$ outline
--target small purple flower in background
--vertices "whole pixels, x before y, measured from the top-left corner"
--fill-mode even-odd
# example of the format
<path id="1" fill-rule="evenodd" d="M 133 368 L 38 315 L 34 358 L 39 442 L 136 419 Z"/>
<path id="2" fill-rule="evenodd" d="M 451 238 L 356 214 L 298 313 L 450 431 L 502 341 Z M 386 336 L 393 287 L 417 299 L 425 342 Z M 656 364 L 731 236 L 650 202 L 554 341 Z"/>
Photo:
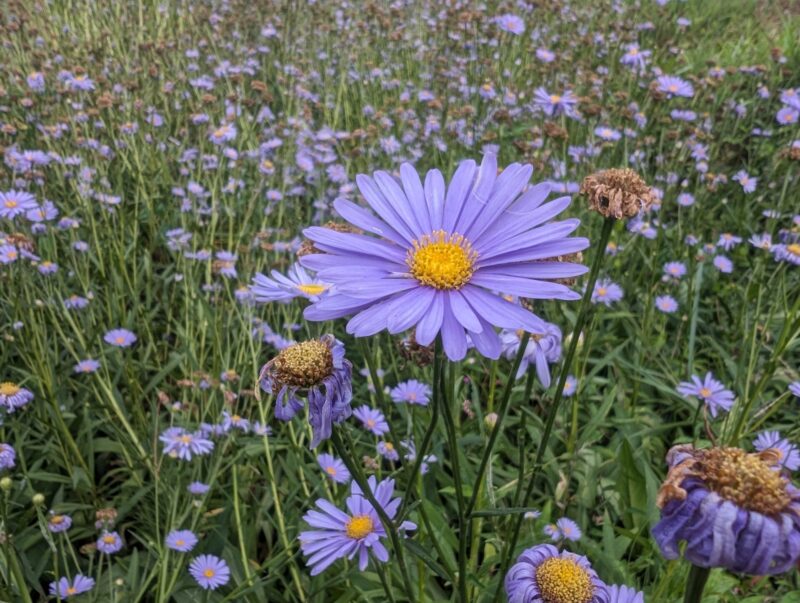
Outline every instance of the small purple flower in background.
<path id="1" fill-rule="evenodd" d="M 6 192 L 0 192 L 0 218 L 4 218 L 12 220 L 16 217 L 29 211 L 38 208 L 38 204 L 34 196 L 29 193 L 22 191 L 11 190 Z"/>
<path id="2" fill-rule="evenodd" d="M 65 577 L 60 578 L 58 582 L 51 582 L 49 586 L 50 595 L 64 599 L 87 592 L 95 586 L 95 579 L 78 574 L 71 581 Z"/>
<path id="3" fill-rule="evenodd" d="M 381 411 L 377 409 L 373 409 L 366 405 L 363 405 L 353 411 L 353 415 L 361 421 L 364 428 L 377 436 L 383 435 L 389 431 L 389 426 L 384 416 Z"/>
<path id="4" fill-rule="evenodd" d="M 285 276 L 276 270 L 271 271 L 272 279 L 258 272 L 254 277 L 249 288 L 257 302 L 264 303 L 275 301 L 287 302 L 297 297 L 303 297 L 313 302 L 317 301 L 330 289 L 330 285 L 311 276 L 300 264 L 296 263 L 289 270 Z"/>
<path id="5" fill-rule="evenodd" d="M 731 260 L 727 257 L 723 255 L 716 255 L 713 259 L 713 265 L 721 272 L 727 274 L 733 272 L 733 264 Z"/>
<path id="6" fill-rule="evenodd" d="M 686 267 L 684 263 L 680 262 L 669 262 L 664 265 L 664 272 L 666 276 L 676 279 L 680 279 L 682 277 L 686 274 Z"/>
<path id="7" fill-rule="evenodd" d="M 777 468 L 783 467 L 791 471 L 794 471 L 800 468 L 800 449 L 786 439 L 781 437 L 779 432 L 775 431 L 765 431 L 758 435 L 753 444 L 755 449 L 760 452 L 769 449 L 776 450 L 779 456 Z"/>
<path id="8" fill-rule="evenodd" d="M 800 265 L 800 243 L 793 243 L 788 245 L 782 244 L 772 246 L 772 252 L 776 261 L 784 261 L 796 265 Z"/>
<path id="9" fill-rule="evenodd" d="M 191 494 L 195 496 L 201 496 L 205 494 L 210 490 L 210 486 L 201 482 L 194 481 L 187 486 L 187 491 Z"/>
<path id="10" fill-rule="evenodd" d="M 72 524 L 72 519 L 69 515 L 63 514 L 58 514 L 53 511 L 50 511 L 50 515 L 48 521 L 48 528 L 51 533 L 60 533 L 69 530 Z"/>
<path id="11" fill-rule="evenodd" d="M 647 65 L 649 58 L 652 53 L 650 50 L 641 50 L 638 44 L 628 44 L 626 47 L 626 51 L 620 59 L 620 63 L 631 67 L 635 70 L 643 70 Z"/>
<path id="12" fill-rule="evenodd" d="M 351 479 L 351 474 L 342 460 L 337 458 L 330 454 L 324 453 L 317 456 L 317 461 L 327 477 L 337 483 L 348 483 Z"/>
<path id="13" fill-rule="evenodd" d="M 611 585 L 607 587 L 608 600 L 607 603 L 644 603 L 644 593 L 624 585 Z"/>
<path id="14" fill-rule="evenodd" d="M 786 106 L 777 111 L 776 120 L 780 125 L 790 125 L 797 124 L 800 120 L 800 111 L 792 107 Z"/>
<path id="15" fill-rule="evenodd" d="M 564 385 L 563 394 L 564 397 L 570 397 L 576 393 L 578 385 L 578 379 L 572 375 L 568 375 Z"/>
<path id="16" fill-rule="evenodd" d="M 5 407 L 8 413 L 12 413 L 17 409 L 26 405 L 34 399 L 34 395 L 31 391 L 12 382 L 0 382 L 0 407 Z"/>
<path id="17" fill-rule="evenodd" d="M 73 372 L 78 373 L 93 373 L 99 369 L 100 364 L 97 360 L 91 359 L 86 359 L 78 362 L 73 368 Z"/>
<path id="18" fill-rule="evenodd" d="M 621 133 L 618 131 L 608 126 L 599 126 L 594 130 L 594 134 L 601 139 L 607 141 L 616 141 L 621 139 Z"/>
<path id="19" fill-rule="evenodd" d="M 583 603 L 608 603 L 607 588 L 597 575 L 587 558 L 565 551 L 559 551 L 555 546 L 548 544 L 541 544 L 525 550 L 506 574 L 504 585 L 509 603 L 555 603 L 579 601 Z"/>
<path id="20" fill-rule="evenodd" d="M 209 139 L 213 144 L 221 145 L 234 140 L 236 138 L 237 132 L 236 127 L 232 124 L 224 124 L 209 134 Z"/>
<path id="21" fill-rule="evenodd" d="M 607 306 L 619 301 L 623 298 L 624 293 L 621 287 L 608 279 L 601 279 L 596 282 L 591 298 L 592 303 L 601 303 Z"/>
<path id="22" fill-rule="evenodd" d="M 200 555 L 193 560 L 189 567 L 189 571 L 192 576 L 203 589 L 208 590 L 214 590 L 228 583 L 230 578 L 230 570 L 226 562 L 222 559 L 213 555 Z"/>
<path id="23" fill-rule="evenodd" d="M 524 33 L 525 29 L 524 21 L 518 16 L 511 14 L 507 14 L 497 17 L 495 20 L 499 29 L 503 31 L 517 35 Z"/>
<path id="24" fill-rule="evenodd" d="M 578 98 L 569 90 L 565 91 L 560 94 L 550 94 L 544 87 L 539 87 L 534 92 L 534 104 L 543 110 L 545 115 L 549 117 L 554 117 L 563 114 L 572 117 L 575 113 L 575 108 L 578 102 Z"/>
<path id="25" fill-rule="evenodd" d="M 404 456 L 404 460 L 414 463 L 417 458 L 417 454 L 416 447 L 413 441 L 409 440 L 401 440 L 400 445 L 408 451 Z M 429 454 L 425 456 L 420 464 L 420 473 L 424 475 L 429 471 L 429 463 L 434 463 L 438 461 L 438 459 L 435 455 Z"/>
<path id="26" fill-rule="evenodd" d="M 172 427 L 167 429 L 159 436 L 159 440 L 164 443 L 164 453 L 170 457 L 188 461 L 192 459 L 194 455 L 205 455 L 210 453 L 214 447 L 213 441 L 209 440 L 199 431 L 191 433 L 180 427 Z"/>
<path id="27" fill-rule="evenodd" d="M 96 543 L 97 549 L 106 554 L 113 554 L 118 552 L 123 546 L 122 540 L 117 532 L 112 532 L 104 531 L 98 539 Z"/>
<path id="28" fill-rule="evenodd" d="M 236 278 L 238 275 L 235 265 L 238 258 L 237 255 L 227 251 L 218 251 L 214 254 L 216 259 L 213 264 L 215 272 L 227 278 Z"/>
<path id="29" fill-rule="evenodd" d="M 190 552 L 198 542 L 197 536 L 190 530 L 175 530 L 166 535 L 165 543 L 167 547 L 173 550 L 181 552 Z"/>
<path id="30" fill-rule="evenodd" d="M 655 299 L 655 305 L 658 310 L 664 313 L 670 314 L 676 312 L 679 306 L 677 301 L 673 297 L 668 295 L 658 296 Z"/>
<path id="31" fill-rule="evenodd" d="M 398 461 L 400 457 L 398 452 L 392 443 L 384 441 L 380 441 L 377 445 L 377 450 L 380 455 L 387 460 L 394 462 Z"/>
<path id="32" fill-rule="evenodd" d="M 399 383 L 390 392 L 390 396 L 395 403 L 407 403 L 421 405 L 428 405 L 432 390 L 428 385 L 413 379 Z"/>
<path id="33" fill-rule="evenodd" d="M 556 57 L 555 53 L 548 49 L 544 48 L 536 48 L 535 55 L 537 59 L 544 63 L 550 63 L 554 61 Z"/>
<path id="34" fill-rule="evenodd" d="M 308 557 L 307 563 L 311 568 L 312 577 L 319 574 L 340 558 L 352 559 L 357 553 L 359 568 L 363 572 L 367 567 L 370 553 L 380 562 L 388 562 L 389 554 L 381 540 L 388 537 L 376 511 L 363 494 L 357 483 L 351 482 L 351 495 L 346 499 L 347 514 L 322 498 L 316 501 L 317 509 L 308 511 L 303 518 L 314 530 L 301 532 L 298 537 L 303 554 Z M 389 519 L 393 521 L 402 499 L 393 497 L 395 483 L 393 479 L 387 479 L 378 483 L 374 476 L 370 476 L 368 482 L 376 500 L 383 509 Z M 416 525 L 408 521 L 403 521 L 397 528 L 400 533 L 416 529 Z"/>
<path id="35" fill-rule="evenodd" d="M 534 364 L 539 380 L 544 388 L 549 388 L 551 382 L 549 365 L 559 361 L 561 357 L 561 344 L 562 334 L 560 328 L 553 324 L 545 322 L 542 332 L 532 333 L 523 355 L 519 368 L 516 374 L 517 379 L 521 378 L 528 370 L 530 365 Z M 505 330 L 500 333 L 503 346 L 504 354 L 507 359 L 512 360 L 516 357 L 521 341 L 522 331 Z"/>
<path id="36" fill-rule="evenodd" d="M 789 391 L 796 397 L 800 398 L 800 381 L 796 381 L 791 383 L 790 383 L 788 387 Z"/>
<path id="37" fill-rule="evenodd" d="M 718 241 L 717 242 L 717 246 L 722 248 L 726 251 L 729 251 L 742 242 L 742 238 L 734 235 L 731 233 L 722 233 Z"/>
<path id="38" fill-rule="evenodd" d="M 10 444 L 4 443 L 0 443 L 0 469 L 12 469 L 15 467 L 16 451 Z"/>
<path id="39" fill-rule="evenodd" d="M 761 249 L 768 251 L 771 251 L 772 247 L 772 239 L 771 234 L 767 233 L 761 234 L 755 234 L 751 236 L 748 240 L 752 246 Z"/>
<path id="40" fill-rule="evenodd" d="M 687 98 L 691 98 L 694 94 L 693 86 L 688 82 L 680 78 L 673 76 L 665 75 L 657 78 L 656 83 L 656 89 L 667 96 L 667 98 L 671 98 L 675 96 L 679 96 Z"/>
<path id="41" fill-rule="evenodd" d="M 746 171 L 741 170 L 735 174 L 732 179 L 740 184 L 744 193 L 751 193 L 755 191 L 758 183 L 758 179 L 750 176 Z"/>
<path id="42" fill-rule="evenodd" d="M 19 257 L 19 252 L 15 246 L 10 244 L 2 244 L 0 247 L 0 264 L 10 264 L 16 261 Z"/>
<path id="43" fill-rule="evenodd" d="M 691 376 L 691 382 L 681 382 L 676 388 L 678 393 L 685 397 L 696 397 L 703 400 L 712 417 L 716 417 L 719 410 L 721 409 L 726 412 L 732 408 L 735 397 L 732 391 L 726 389 L 720 381 L 716 380 L 711 372 L 708 372 L 702 380 L 696 375 Z"/>
<path id="44" fill-rule="evenodd" d="M 116 347 L 127 348 L 134 344 L 137 340 L 137 336 L 132 332 L 123 328 L 119 328 L 117 329 L 113 329 L 107 332 L 104 336 L 104 341 L 107 343 Z"/>
<path id="45" fill-rule="evenodd" d="M 582 532 L 576 522 L 568 518 L 561 518 L 554 524 L 548 524 L 544 529 L 545 534 L 551 538 L 555 542 L 562 540 L 567 540 L 575 542 L 581 538 Z"/>
<path id="46" fill-rule="evenodd" d="M 237 414 L 232 415 L 226 411 L 223 411 L 222 429 L 226 433 L 233 429 L 237 429 L 242 432 L 245 433 L 249 432 L 251 427 L 250 423 L 251 422 Z"/>
<path id="47" fill-rule="evenodd" d="M 678 204 L 683 207 L 688 207 L 694 204 L 695 200 L 694 196 L 689 193 L 682 193 L 678 195 L 677 200 Z"/>

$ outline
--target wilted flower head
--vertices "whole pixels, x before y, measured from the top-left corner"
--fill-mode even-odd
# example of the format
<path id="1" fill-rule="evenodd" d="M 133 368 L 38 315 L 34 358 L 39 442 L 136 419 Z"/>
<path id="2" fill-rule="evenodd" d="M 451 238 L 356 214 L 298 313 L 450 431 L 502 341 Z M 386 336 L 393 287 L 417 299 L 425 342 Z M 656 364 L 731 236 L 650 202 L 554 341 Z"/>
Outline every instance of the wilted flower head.
<path id="1" fill-rule="evenodd" d="M 325 335 L 319 339 L 310 340 L 289 346 L 262 367 L 259 380 L 262 390 L 275 395 L 275 416 L 280 420 L 289 421 L 303 405 L 300 395 L 304 395 L 309 400 L 309 420 L 313 431 L 312 448 L 316 447 L 321 441 L 330 437 L 333 424 L 346 420 L 351 415 L 352 383 L 352 364 L 344 358 L 345 346 L 331 335 Z"/>
<path id="2" fill-rule="evenodd" d="M 607 217 L 613 217 L 617 219 L 631 218 L 646 210 L 656 201 L 656 197 L 652 190 L 636 172 L 628 168 L 617 169 L 613 168 L 590 175 L 585 178 L 581 186 L 580 193 L 588 198 L 590 208 Z"/>
<path id="3" fill-rule="evenodd" d="M 544 323 L 544 333 L 532 333 L 525 350 L 516 376 L 519 380 L 529 369 L 530 365 L 534 364 L 539 380 L 544 388 L 548 388 L 551 382 L 549 366 L 561 359 L 561 344 L 562 334 L 559 326 L 549 323 Z M 504 330 L 501 334 L 505 357 L 509 359 L 514 359 L 519 351 L 523 331 Z"/>
<path id="4" fill-rule="evenodd" d="M 755 454 L 736 448 L 696 449 L 688 444 L 672 447 L 667 456 L 668 475 L 659 492 L 658 505 L 661 509 L 661 521 L 653 528 L 652 533 L 666 559 L 678 558 L 680 542 L 685 541 L 684 557 L 698 567 L 722 567 L 734 572 L 758 575 L 782 573 L 791 568 L 800 557 L 800 492 L 774 468 L 780 463 L 779 454 L 771 448 Z"/>

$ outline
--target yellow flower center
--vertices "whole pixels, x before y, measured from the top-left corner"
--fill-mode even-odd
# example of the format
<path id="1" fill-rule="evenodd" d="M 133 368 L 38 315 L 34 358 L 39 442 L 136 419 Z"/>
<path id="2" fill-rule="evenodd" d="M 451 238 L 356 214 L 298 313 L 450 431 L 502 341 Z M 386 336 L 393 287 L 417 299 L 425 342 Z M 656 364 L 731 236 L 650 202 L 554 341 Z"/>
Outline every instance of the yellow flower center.
<path id="1" fill-rule="evenodd" d="M 125 342 L 125 337 L 121 336 L 119 336 L 115 338 L 115 342 L 118 344 L 124 344 Z"/>
<path id="2" fill-rule="evenodd" d="M 599 297 L 600 296 L 602 297 L 607 295 L 607 289 L 604 287 L 600 287 L 597 292 Z"/>
<path id="3" fill-rule="evenodd" d="M 593 599 L 594 589 L 589 573 L 571 558 L 551 557 L 542 562 L 536 570 L 535 579 L 544 603 L 588 603 Z"/>
<path id="4" fill-rule="evenodd" d="M 103 537 L 103 542 L 110 545 L 110 544 L 114 544 L 116 542 L 116 538 L 112 535 L 107 535 Z"/>
<path id="5" fill-rule="evenodd" d="M 786 491 L 786 482 L 760 454 L 749 454 L 739 448 L 712 448 L 705 452 L 701 462 L 701 474 L 705 477 L 708 487 L 722 497 L 733 502 L 741 508 L 758 512 L 768 516 L 778 515 L 792 501 Z"/>
<path id="6" fill-rule="evenodd" d="M 393 444 L 392 444 L 389 442 L 385 442 L 384 444 L 385 450 L 389 451 L 393 451 L 394 449 Z"/>
<path id="7" fill-rule="evenodd" d="M 190 444 L 192 440 L 192 436 L 189 434 L 184 434 L 179 437 L 179 441 L 184 444 Z"/>
<path id="8" fill-rule="evenodd" d="M 15 395 L 19 392 L 21 388 L 15 384 L 10 382 L 2 382 L 0 385 L 0 395 L 11 396 Z"/>
<path id="9" fill-rule="evenodd" d="M 336 468 L 332 466 L 328 466 L 325 470 L 329 475 L 334 476 L 337 474 Z"/>
<path id="10" fill-rule="evenodd" d="M 678 88 L 679 87 L 675 84 L 672 84 L 668 86 L 668 90 L 671 92 L 677 92 Z"/>
<path id="11" fill-rule="evenodd" d="M 63 516 L 61 515 L 53 515 L 50 519 L 50 523 L 54 525 L 58 525 L 62 523 L 63 521 Z"/>
<path id="12" fill-rule="evenodd" d="M 358 540 L 364 538 L 374 531 L 374 526 L 372 518 L 368 515 L 358 515 L 349 519 L 345 527 L 346 535 L 350 538 Z"/>
<path id="13" fill-rule="evenodd" d="M 68 595 L 73 595 L 77 593 L 77 591 L 76 587 L 72 586 L 68 586 L 67 590 L 66 591 Z"/>
<path id="14" fill-rule="evenodd" d="M 794 243 L 787 246 L 786 250 L 793 255 L 798 256 L 800 256 L 800 244 L 796 243 Z"/>
<path id="15" fill-rule="evenodd" d="M 421 284 L 442 290 L 459 289 L 469 282 L 474 272 L 474 265 L 478 254 L 473 250 L 469 241 L 459 234 L 449 234 L 442 230 L 438 230 L 429 235 L 425 235 L 413 243 L 414 249 L 409 251 L 406 261 L 413 277 L 417 279 Z"/>
<path id="16" fill-rule="evenodd" d="M 10 199 L 5 201 L 5 207 L 11 209 L 17 207 L 18 203 L 16 200 Z"/>
<path id="17" fill-rule="evenodd" d="M 241 420 L 241 416 L 237 415 L 232 415 L 231 418 L 232 422 L 235 423 L 240 422 Z"/>
<path id="18" fill-rule="evenodd" d="M 556 94 L 550 96 L 550 101 L 552 104 L 556 104 L 560 102 L 561 100 L 561 96 Z"/>
<path id="19" fill-rule="evenodd" d="M 311 387 L 320 383 L 333 372 L 333 356 L 325 342 L 318 340 L 309 340 L 291 346 L 285 349 L 274 359 L 272 370 L 274 376 L 279 382 L 290 386 L 305 387 Z"/>
<path id="20" fill-rule="evenodd" d="M 182 539 L 179 539 L 175 541 L 176 546 L 183 546 L 185 543 L 186 542 Z"/>
<path id="21" fill-rule="evenodd" d="M 711 390 L 706 387 L 702 387 L 699 391 L 700 396 L 704 398 L 709 398 L 712 394 Z"/>
<path id="22" fill-rule="evenodd" d="M 214 132 L 214 137 L 219 138 L 223 137 L 226 133 L 227 133 L 228 129 L 227 127 L 221 127 Z"/>
<path id="23" fill-rule="evenodd" d="M 375 426 L 376 425 L 376 421 L 373 419 L 368 419 L 366 422 L 367 426 L 371 428 Z"/>
<path id="24" fill-rule="evenodd" d="M 213 578 L 215 575 L 214 569 L 208 568 L 204 570 L 203 575 L 207 578 Z"/>
<path id="25" fill-rule="evenodd" d="M 326 285 L 318 284 L 299 284 L 295 286 L 298 290 L 308 295 L 316 296 L 321 294 L 328 288 Z"/>

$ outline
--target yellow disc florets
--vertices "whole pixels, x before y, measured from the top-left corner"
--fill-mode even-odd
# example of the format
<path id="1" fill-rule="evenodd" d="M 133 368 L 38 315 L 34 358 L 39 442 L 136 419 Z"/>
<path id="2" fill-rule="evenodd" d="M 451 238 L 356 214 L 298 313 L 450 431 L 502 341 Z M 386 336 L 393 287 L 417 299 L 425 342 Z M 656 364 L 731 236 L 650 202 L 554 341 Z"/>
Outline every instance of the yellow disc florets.
<path id="1" fill-rule="evenodd" d="M 800 257 L 800 244 L 796 243 L 795 243 L 788 245 L 786 248 L 787 252 L 791 253 L 793 255 Z"/>
<path id="2" fill-rule="evenodd" d="M 579 565 L 575 560 L 564 557 L 550 557 L 540 564 L 536 571 L 535 579 L 541 596 L 545 603 L 590 603 L 594 595 L 594 587 L 590 576 L 587 570 Z"/>
<path id="3" fill-rule="evenodd" d="M 473 274 L 477 254 L 472 248 L 468 240 L 458 234 L 449 234 L 444 231 L 440 230 L 424 236 L 414 242 L 414 249 L 409 251 L 407 261 L 412 276 L 422 284 L 441 290 L 459 289 L 469 282 Z"/>
<path id="4" fill-rule="evenodd" d="M 350 538 L 355 539 L 363 539 L 374 531 L 374 524 L 370 515 L 358 515 L 350 518 L 347 522 L 345 528 L 346 535 Z"/>
<path id="5" fill-rule="evenodd" d="M 320 295 L 328 288 L 327 285 L 310 283 L 308 284 L 300 284 L 296 285 L 296 288 L 303 293 L 309 295 L 316 296 Z"/>
<path id="6" fill-rule="evenodd" d="M 325 342 L 320 340 L 309 340 L 291 346 L 283 350 L 272 362 L 271 371 L 278 382 L 285 385 L 308 388 L 320 383 L 333 372 L 333 356 L 331 350 Z"/>
<path id="7" fill-rule="evenodd" d="M 15 395 L 20 392 L 20 387 L 13 383 L 9 382 L 2 382 L 0 385 L 0 395 L 9 396 Z"/>

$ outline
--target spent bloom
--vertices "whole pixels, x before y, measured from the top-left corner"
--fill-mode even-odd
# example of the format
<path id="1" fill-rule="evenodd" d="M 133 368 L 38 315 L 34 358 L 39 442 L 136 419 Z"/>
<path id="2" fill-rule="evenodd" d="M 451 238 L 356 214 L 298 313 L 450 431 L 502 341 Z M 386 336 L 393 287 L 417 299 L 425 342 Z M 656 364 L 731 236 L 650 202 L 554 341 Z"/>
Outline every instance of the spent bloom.
<path id="1" fill-rule="evenodd" d="M 173 530 L 166 536 L 165 543 L 167 547 L 173 550 L 181 552 L 190 552 L 198 542 L 197 536 L 190 530 Z"/>
<path id="2" fill-rule="evenodd" d="M 678 393 L 685 397 L 696 397 L 703 401 L 710 413 L 712 417 L 716 417 L 719 410 L 721 409 L 726 412 L 730 410 L 733 405 L 735 396 L 731 391 L 726 389 L 722 383 L 715 378 L 711 372 L 707 372 L 703 379 L 696 375 L 691 376 L 691 381 L 687 382 L 681 382 L 676 388 Z"/>
<path id="3" fill-rule="evenodd" d="M 771 449 L 778 455 L 778 468 L 782 467 L 791 471 L 794 471 L 800 468 L 800 451 L 797 446 L 793 444 L 786 439 L 781 437 L 779 432 L 775 431 L 765 431 L 758 435 L 753 444 L 755 449 L 760 452 Z"/>
<path id="4" fill-rule="evenodd" d="M 275 396 L 275 415 L 279 420 L 288 421 L 303 407 L 301 396 L 306 397 L 309 403 L 309 419 L 313 432 L 311 447 L 316 447 L 321 441 L 330 437 L 333 425 L 345 420 L 351 415 L 352 383 L 352 365 L 345 357 L 344 345 L 331 335 L 325 335 L 318 339 L 313 339 L 286 347 L 278 355 L 263 366 L 259 378 L 260 385 L 263 390 Z"/>
<path id="5" fill-rule="evenodd" d="M 613 217 L 617 219 L 632 218 L 651 207 L 657 200 L 656 194 L 635 171 L 628 168 L 617 169 L 613 168 L 587 176 L 583 181 L 580 188 L 580 193 L 588 198 L 590 208 L 606 217 Z"/>
<path id="6" fill-rule="evenodd" d="M 222 559 L 213 555 L 200 555 L 193 560 L 189 567 L 189 571 L 192 576 L 203 589 L 208 590 L 214 590 L 228 583 L 230 576 L 230 570 L 226 562 Z"/>
<path id="7" fill-rule="evenodd" d="M 534 364 L 540 383 L 547 389 L 550 385 L 551 381 L 549 365 L 558 361 L 561 356 L 561 346 L 562 334 L 559 327 L 550 323 L 545 323 L 545 333 L 532 333 L 526 347 L 516 376 L 519 380 L 528 370 L 530 365 Z M 523 333 L 521 331 L 505 330 L 501 334 L 505 357 L 511 360 L 515 358 L 519 350 Z"/>
<path id="8" fill-rule="evenodd" d="M 755 575 L 780 574 L 792 568 L 800 557 L 800 491 L 775 468 L 780 462 L 778 453 L 771 448 L 758 453 L 748 453 L 738 448 L 697 449 L 689 445 L 673 446 L 667 455 L 668 475 L 659 492 L 657 503 L 661 511 L 661 519 L 651 532 L 666 559 L 676 559 L 680 554 L 680 543 L 685 540 L 684 557 L 698 567 L 720 567 L 735 572 Z"/>
<path id="9" fill-rule="evenodd" d="M 338 213 L 354 225 L 379 237 L 315 227 L 303 231 L 321 253 L 302 256 L 300 262 L 337 288 L 327 296 L 304 310 L 308 320 L 325 321 L 353 314 L 346 331 L 358 337 L 371 336 L 385 329 L 394 334 L 416 327 L 416 342 L 427 347 L 440 333 L 448 359 L 459 361 L 467 354 L 468 336 L 481 355 L 497 359 L 502 345 L 494 327 L 543 332 L 543 323 L 537 316 L 504 298 L 503 294 L 526 298 L 575 300 L 580 297 L 565 286 L 549 280 L 578 276 L 586 271 L 583 266 L 554 259 L 586 248 L 588 240 L 567 236 L 579 226 L 579 220 L 548 222 L 570 204 L 568 196 L 543 205 L 551 185 L 536 185 L 525 192 L 533 167 L 513 163 L 498 175 L 496 156 L 488 152 L 479 167 L 472 160 L 461 162 L 446 190 L 443 175 L 437 170 L 428 171 L 424 186 L 413 166 L 402 164 L 399 181 L 386 172 L 356 176 L 357 185 L 375 214 L 341 197 L 333 203 Z"/>
<path id="10" fill-rule="evenodd" d="M 311 568 L 311 575 L 317 575 L 326 569 L 337 560 L 344 557 L 351 559 L 358 554 L 359 570 L 366 570 L 370 552 L 378 562 L 388 562 L 389 554 L 382 541 L 387 535 L 377 512 L 364 495 L 357 483 L 351 482 L 351 494 L 346 501 L 347 513 L 342 511 L 326 500 L 320 498 L 316 502 L 316 509 L 307 512 L 303 518 L 314 529 L 299 533 L 302 552 L 308 557 L 307 563 Z M 394 488 L 394 479 L 386 479 L 378 483 L 375 477 L 371 476 L 367 482 L 375 498 L 390 520 L 394 519 L 401 501 L 401 498 L 393 498 Z M 399 533 L 416 529 L 416 525 L 408 521 L 404 521 L 398 527 Z"/>
<path id="11" fill-rule="evenodd" d="M 411 380 L 399 383 L 390 392 L 390 396 L 395 403 L 407 403 L 421 405 L 428 405 L 432 391 L 428 385 L 413 379 Z"/>
<path id="12" fill-rule="evenodd" d="M 55 596 L 64 599 L 87 592 L 95 586 L 95 581 L 93 578 L 77 574 L 71 581 L 65 577 L 60 578 L 57 582 L 51 582 L 49 586 L 49 591 L 51 596 Z"/>
<path id="13" fill-rule="evenodd" d="M 345 464 L 341 459 L 337 458 L 330 454 L 324 453 L 317 456 L 317 461 L 327 477 L 337 483 L 348 483 L 351 479 L 351 475 Z"/>
<path id="14" fill-rule="evenodd" d="M 519 557 L 506 576 L 504 584 L 509 603 L 608 603 L 607 588 L 593 569 L 587 558 L 565 551 L 559 551 L 555 546 L 548 544 L 541 544 L 525 550 Z"/>

